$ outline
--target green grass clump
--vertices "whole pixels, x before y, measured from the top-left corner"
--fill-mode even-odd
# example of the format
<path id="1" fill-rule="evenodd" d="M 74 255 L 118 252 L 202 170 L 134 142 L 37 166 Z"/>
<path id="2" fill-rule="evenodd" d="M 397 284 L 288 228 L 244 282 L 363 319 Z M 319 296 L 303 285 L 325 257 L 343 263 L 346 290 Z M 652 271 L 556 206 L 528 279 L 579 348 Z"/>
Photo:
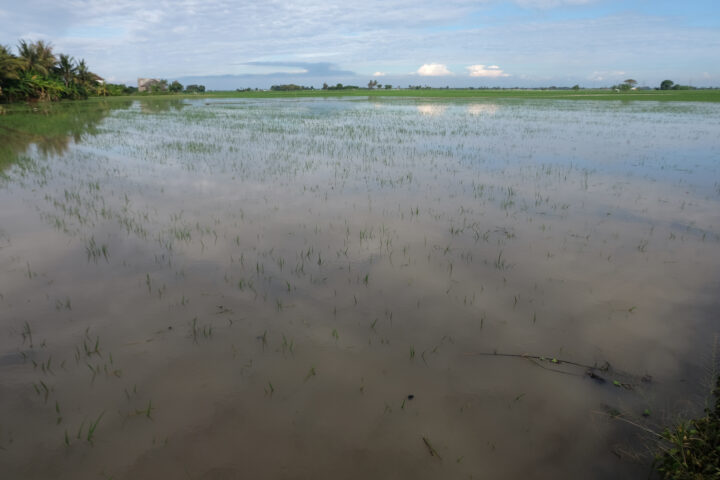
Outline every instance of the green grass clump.
<path id="1" fill-rule="evenodd" d="M 671 429 L 667 429 L 662 433 L 662 437 L 670 442 L 671 446 L 656 456 L 656 467 L 662 478 L 679 480 L 720 478 L 720 377 L 718 377 L 713 394 L 715 398 L 715 404 L 713 409 L 706 408 L 704 417 L 677 425 Z"/>

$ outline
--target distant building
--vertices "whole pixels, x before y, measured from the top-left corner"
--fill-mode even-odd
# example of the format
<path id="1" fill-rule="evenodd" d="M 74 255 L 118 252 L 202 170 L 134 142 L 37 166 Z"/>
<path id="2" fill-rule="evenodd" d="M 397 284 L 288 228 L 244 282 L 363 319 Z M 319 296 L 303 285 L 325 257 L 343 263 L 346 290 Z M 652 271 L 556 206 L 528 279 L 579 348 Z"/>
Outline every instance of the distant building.
<path id="1" fill-rule="evenodd" d="M 160 83 L 161 82 L 157 79 L 149 78 L 138 78 L 138 92 L 143 92 L 150 91 L 151 87 Z"/>

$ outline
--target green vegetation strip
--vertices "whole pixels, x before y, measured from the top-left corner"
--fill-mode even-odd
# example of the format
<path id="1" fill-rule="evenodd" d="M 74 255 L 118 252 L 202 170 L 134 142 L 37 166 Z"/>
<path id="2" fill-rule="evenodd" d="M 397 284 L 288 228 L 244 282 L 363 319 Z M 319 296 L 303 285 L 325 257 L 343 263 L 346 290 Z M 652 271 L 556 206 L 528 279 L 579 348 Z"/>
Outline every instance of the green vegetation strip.
<path id="1" fill-rule="evenodd" d="M 357 89 L 353 90 L 309 90 L 287 91 L 248 91 L 238 92 L 226 91 L 205 93 L 200 97 L 213 98 L 285 98 L 308 97 L 366 97 L 370 98 L 389 97 L 422 98 L 463 98 L 489 100 L 500 99 L 556 99 L 579 100 L 660 101 L 695 102 L 720 102 L 720 89 L 674 90 L 657 90 L 616 92 L 606 89 L 556 90 L 492 89 L 402 89 L 382 90 Z M 188 95 L 187 98 L 196 98 L 200 95 Z"/>
<path id="2" fill-rule="evenodd" d="M 663 479 L 676 479 L 680 480 L 720 478 L 720 377 L 718 377 L 713 394 L 715 398 L 715 404 L 713 409 L 706 408 L 704 417 L 679 424 L 663 432 L 662 437 L 670 443 L 670 448 L 666 449 L 656 457 L 656 467 Z"/>

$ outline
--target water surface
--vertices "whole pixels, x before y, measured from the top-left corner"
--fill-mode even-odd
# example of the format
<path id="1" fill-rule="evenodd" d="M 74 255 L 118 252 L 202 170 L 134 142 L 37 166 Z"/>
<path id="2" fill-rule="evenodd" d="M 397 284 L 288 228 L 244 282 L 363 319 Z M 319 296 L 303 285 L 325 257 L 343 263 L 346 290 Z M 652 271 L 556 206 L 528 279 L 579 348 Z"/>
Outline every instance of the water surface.
<path id="1" fill-rule="evenodd" d="M 239 99 L 79 102 L 39 112 L 12 111 L 0 119 L 3 175 L 0 197 L 0 464 L 11 478 L 587 478 L 632 478 L 650 471 L 649 436 L 614 415 L 653 429 L 702 410 L 712 367 L 720 282 L 720 105 L 708 104 L 507 100 L 497 102 L 355 98 L 351 99 Z"/>

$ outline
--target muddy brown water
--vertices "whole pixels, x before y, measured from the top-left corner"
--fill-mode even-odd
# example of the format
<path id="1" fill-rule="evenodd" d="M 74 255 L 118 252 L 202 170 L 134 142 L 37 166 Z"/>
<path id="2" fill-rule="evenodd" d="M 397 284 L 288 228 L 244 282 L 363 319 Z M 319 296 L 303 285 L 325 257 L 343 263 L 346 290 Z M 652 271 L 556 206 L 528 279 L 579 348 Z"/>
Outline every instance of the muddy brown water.
<path id="1" fill-rule="evenodd" d="M 348 99 L 147 101 L 87 102 L 42 113 L 13 111 L 1 118 L 4 162 L 0 198 L 0 462 L 4 478 L 191 478 L 636 478 L 649 473 L 654 438 L 613 415 L 653 430 L 702 411 L 715 362 L 720 266 L 720 105 L 705 104 L 560 101 L 445 101 Z M 602 383 L 567 361 L 595 367 Z"/>

